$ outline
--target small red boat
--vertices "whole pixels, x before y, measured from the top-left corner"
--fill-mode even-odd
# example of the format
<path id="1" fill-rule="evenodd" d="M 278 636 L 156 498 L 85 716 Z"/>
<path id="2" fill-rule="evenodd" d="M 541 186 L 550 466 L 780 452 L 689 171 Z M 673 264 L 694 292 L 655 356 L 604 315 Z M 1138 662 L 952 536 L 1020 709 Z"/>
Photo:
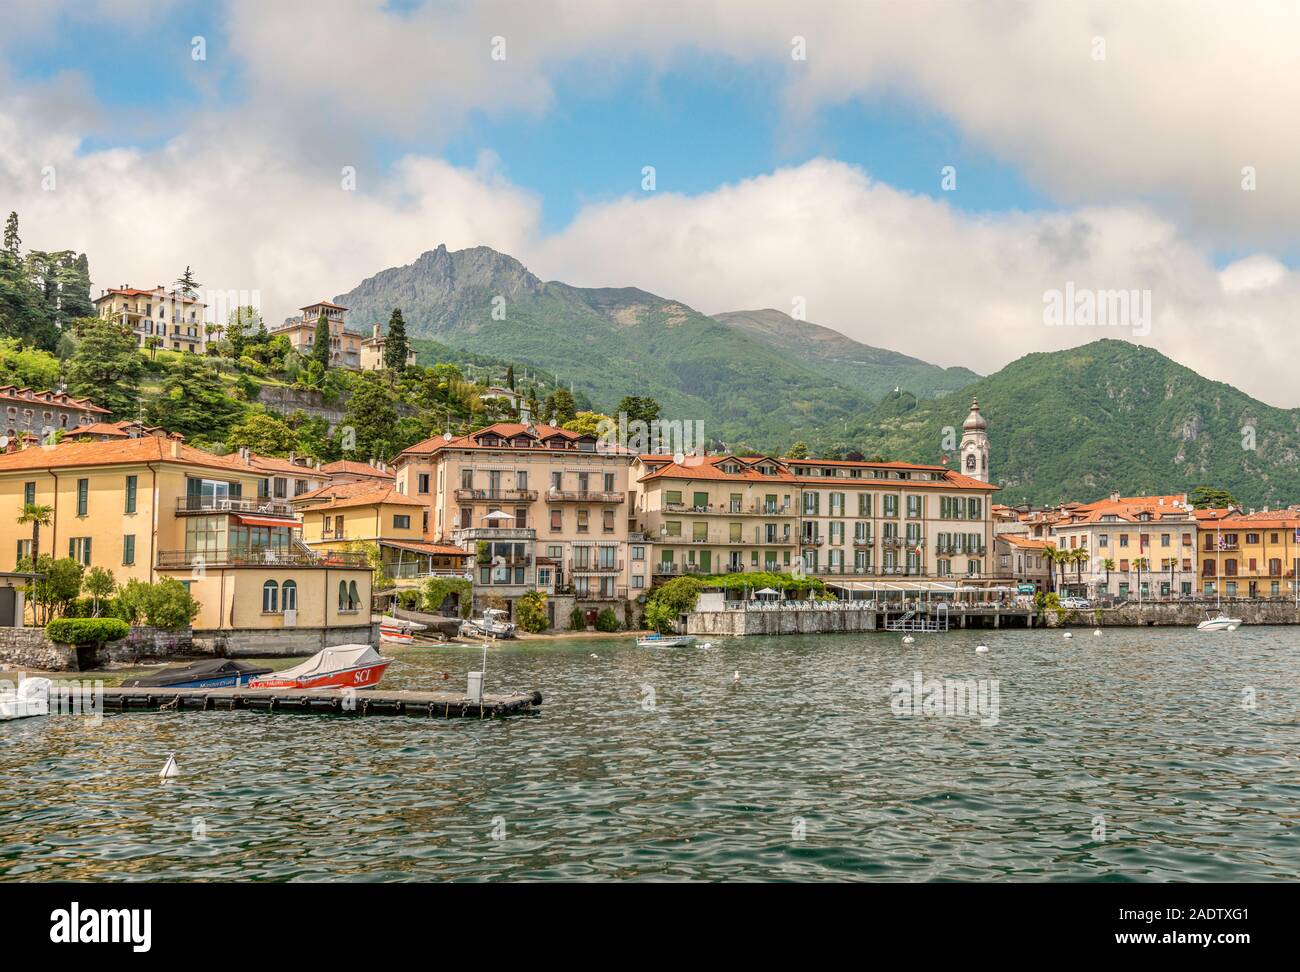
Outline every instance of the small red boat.
<path id="1" fill-rule="evenodd" d="M 378 684 L 384 672 L 393 659 L 383 657 L 370 645 L 342 645 L 324 649 L 296 667 L 254 678 L 248 684 L 248 688 L 281 689 L 351 688 L 358 689 L 372 688 Z"/>

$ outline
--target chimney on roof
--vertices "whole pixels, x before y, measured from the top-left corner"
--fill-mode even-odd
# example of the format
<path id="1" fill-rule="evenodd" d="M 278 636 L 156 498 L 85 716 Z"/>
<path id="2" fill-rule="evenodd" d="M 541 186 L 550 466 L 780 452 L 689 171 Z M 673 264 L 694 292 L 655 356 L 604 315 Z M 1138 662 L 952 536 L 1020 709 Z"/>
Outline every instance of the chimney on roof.
<path id="1" fill-rule="evenodd" d="M 251 465 L 251 450 L 247 447 L 241 447 L 239 450 L 239 456 L 245 465 Z"/>
<path id="2" fill-rule="evenodd" d="M 377 340 L 381 337 L 381 324 L 376 323 L 372 325 L 373 331 L 373 338 Z"/>
<path id="3" fill-rule="evenodd" d="M 170 452 L 172 458 L 177 459 L 181 458 L 181 449 L 182 445 L 180 437 L 171 437 Z"/>
<path id="4" fill-rule="evenodd" d="M 1110 494 L 1110 498 L 1111 502 L 1119 502 L 1120 498 L 1120 493 L 1117 491 L 1115 491 Z"/>

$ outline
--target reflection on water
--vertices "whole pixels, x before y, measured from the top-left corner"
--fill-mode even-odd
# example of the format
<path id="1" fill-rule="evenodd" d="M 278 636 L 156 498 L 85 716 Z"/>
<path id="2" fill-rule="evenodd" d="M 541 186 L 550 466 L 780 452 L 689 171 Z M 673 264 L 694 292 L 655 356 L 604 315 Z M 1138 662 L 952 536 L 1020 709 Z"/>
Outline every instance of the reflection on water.
<path id="1" fill-rule="evenodd" d="M 484 722 L 208 712 L 109 715 L 99 725 L 68 716 L 0 724 L 0 758 L 8 783 L 0 792 L 0 876 L 8 880 L 420 880 L 457 879 L 1284 880 L 1298 874 L 1300 631 L 1288 628 L 1255 628 L 1209 635 L 1186 629 L 1110 629 L 1101 638 L 1036 631 L 918 634 L 914 646 L 888 634 L 720 641 L 713 649 L 643 650 L 624 637 L 494 647 L 488 665 L 488 689 L 539 689 L 546 699 L 539 716 Z M 998 680 L 998 724 L 962 716 L 898 716 L 891 709 L 891 682 L 922 678 Z M 427 687 L 446 670 L 458 687 L 481 659 L 476 646 L 397 649 L 384 687 Z M 157 773 L 174 750 L 183 776 L 162 784 Z"/>

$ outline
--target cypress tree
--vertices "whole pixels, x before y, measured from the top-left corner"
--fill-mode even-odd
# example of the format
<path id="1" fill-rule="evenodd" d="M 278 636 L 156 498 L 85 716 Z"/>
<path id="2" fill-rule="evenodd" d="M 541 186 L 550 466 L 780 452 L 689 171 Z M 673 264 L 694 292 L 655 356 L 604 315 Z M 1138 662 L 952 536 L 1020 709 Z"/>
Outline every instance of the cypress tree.
<path id="1" fill-rule="evenodd" d="M 330 346 L 330 334 L 329 325 L 325 315 L 322 311 L 317 322 L 313 345 L 310 356 L 312 360 L 319 363 L 323 369 L 327 370 L 330 366 L 331 351 Z"/>
<path id="2" fill-rule="evenodd" d="M 398 372 L 405 370 L 409 347 L 409 343 L 406 335 L 403 316 L 400 308 L 395 308 L 392 313 L 388 324 L 383 355 L 383 364 L 386 369 Z"/>

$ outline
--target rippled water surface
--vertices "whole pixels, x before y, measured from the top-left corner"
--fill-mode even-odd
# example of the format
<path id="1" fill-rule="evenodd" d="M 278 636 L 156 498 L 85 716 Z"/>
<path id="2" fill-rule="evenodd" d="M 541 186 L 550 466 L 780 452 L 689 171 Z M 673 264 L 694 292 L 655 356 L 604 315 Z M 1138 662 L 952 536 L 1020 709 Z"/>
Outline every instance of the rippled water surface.
<path id="1" fill-rule="evenodd" d="M 538 716 L 492 721 L 238 713 L 149 713 L 106 716 L 99 725 L 71 716 L 0 723 L 0 877 L 9 880 L 437 880 L 441 879 L 878 880 L 1284 880 L 1300 874 L 1300 648 L 1300 628 L 1252 628 L 1215 635 L 1183 629 L 1109 629 L 1099 638 L 1089 632 L 995 631 L 919 635 L 911 647 L 886 634 L 719 641 L 713 649 L 642 650 L 624 636 L 603 640 L 537 641 L 492 649 L 488 689 L 539 689 L 546 699 Z M 891 682 L 922 677 L 998 680 L 998 724 L 964 716 L 900 716 L 891 709 Z M 480 659 L 476 647 L 398 649 L 384 687 L 427 687 L 444 670 L 458 686 Z M 184 775 L 164 785 L 156 774 L 173 750 Z"/>

